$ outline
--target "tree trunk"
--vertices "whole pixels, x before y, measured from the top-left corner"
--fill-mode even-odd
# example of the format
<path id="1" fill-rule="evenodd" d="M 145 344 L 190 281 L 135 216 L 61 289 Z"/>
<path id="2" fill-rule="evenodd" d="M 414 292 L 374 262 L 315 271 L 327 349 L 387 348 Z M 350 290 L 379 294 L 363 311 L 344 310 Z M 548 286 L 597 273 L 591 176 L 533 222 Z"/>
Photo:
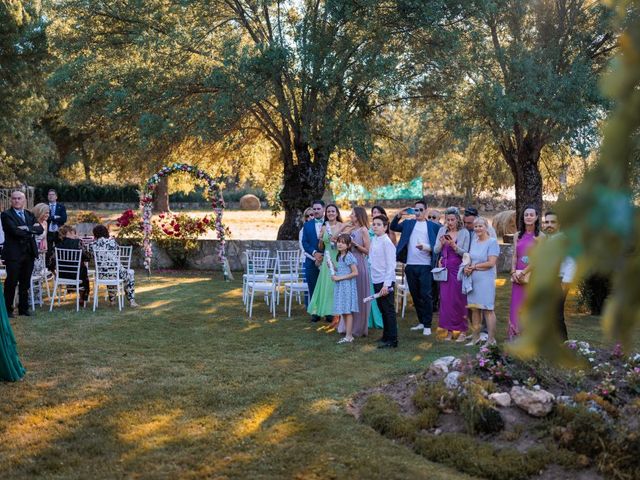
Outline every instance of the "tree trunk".
<path id="1" fill-rule="evenodd" d="M 169 212 L 168 178 L 165 176 L 161 177 L 154 191 L 153 200 L 153 206 L 154 212 L 159 213 Z"/>
<path id="2" fill-rule="evenodd" d="M 314 158 L 312 162 L 310 153 L 306 147 L 301 147 L 296 150 L 297 163 L 293 163 L 293 158 L 284 160 L 283 187 L 279 196 L 285 212 L 285 218 L 278 232 L 277 240 L 298 240 L 303 221 L 302 216 L 306 208 L 311 206 L 313 201 L 321 198 L 324 193 L 329 154 L 323 149 L 314 149 Z"/>
<path id="3" fill-rule="evenodd" d="M 91 182 L 91 176 L 90 161 L 89 156 L 84 146 L 84 144 L 82 144 L 81 149 L 81 155 L 84 172 L 85 176 L 85 180 L 88 182 Z"/>
<path id="4" fill-rule="evenodd" d="M 525 208 L 529 206 L 533 206 L 541 217 L 543 204 L 542 198 L 543 190 L 542 177 L 539 168 L 539 162 L 542 145 L 538 142 L 525 139 L 517 150 L 502 150 L 503 155 L 510 167 L 514 177 L 516 194 L 516 211 L 517 225 L 519 229 L 521 228 L 522 216 Z"/>

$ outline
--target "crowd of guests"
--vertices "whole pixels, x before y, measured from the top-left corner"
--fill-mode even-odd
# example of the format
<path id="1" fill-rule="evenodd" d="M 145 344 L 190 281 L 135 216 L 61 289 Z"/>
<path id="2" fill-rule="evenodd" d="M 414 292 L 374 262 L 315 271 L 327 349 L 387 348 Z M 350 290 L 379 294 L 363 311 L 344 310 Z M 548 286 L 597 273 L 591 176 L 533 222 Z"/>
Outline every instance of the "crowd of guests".
<path id="1" fill-rule="evenodd" d="M 111 238 L 107 227 L 103 225 L 94 226 L 92 240 L 84 243 L 79 239 L 75 227 L 68 225 L 66 208 L 58 200 L 56 191 L 52 189 L 48 193 L 48 203 L 38 203 L 30 210 L 26 209 L 26 197 L 22 191 L 12 191 L 10 208 L 0 214 L 0 235 L 1 257 L 6 273 L 4 288 L 0 287 L 0 296 L 5 301 L 0 301 L 0 380 L 15 381 L 24 377 L 24 370 L 17 354 L 16 345 L 8 318 L 15 317 L 14 308 L 16 289 L 18 290 L 18 316 L 32 316 L 29 306 L 29 291 L 33 274 L 45 277 L 47 271 L 56 271 L 55 249 L 81 250 L 80 278 L 81 286 L 77 294 L 81 296 L 82 303 L 86 307 L 90 292 L 88 264 L 95 251 L 113 252 L 113 256 L 120 262 L 119 247 L 115 239 Z M 118 272 L 123 281 L 125 294 L 131 306 L 136 308 L 134 270 L 122 267 Z M 107 290 L 110 303 L 115 304 L 115 286 L 109 286 Z M 60 277 L 66 275 L 61 268 Z"/>
<path id="2" fill-rule="evenodd" d="M 433 311 L 438 311 L 438 326 L 446 331 L 445 341 L 453 340 L 471 346 L 481 343 L 493 345 L 496 341 L 496 321 L 495 308 L 497 264 L 500 250 L 495 231 L 487 219 L 479 215 L 477 209 L 468 206 L 462 213 L 455 207 L 447 208 L 441 218 L 440 212 L 428 209 L 425 200 L 420 200 L 389 218 L 384 208 L 375 205 L 371 210 L 371 226 L 364 207 L 354 207 L 347 221 L 343 220 L 338 206 L 318 200 L 304 212 L 305 222 L 300 234 L 300 245 L 305 257 L 304 270 L 309 292 L 307 309 L 313 323 L 323 318 L 344 335 L 337 343 L 352 343 L 355 337 L 368 336 L 368 328 L 383 328 L 379 348 L 393 348 L 398 346 L 397 327 L 394 300 L 397 262 L 402 263 L 404 281 L 410 293 L 417 316 L 417 324 L 410 329 L 426 336 L 432 335 Z M 523 212 L 514 241 L 511 272 L 512 294 L 508 324 L 508 338 L 512 339 L 521 333 L 520 316 L 531 271 L 528 256 L 533 246 L 544 236 L 539 211 L 528 206 Z M 558 333 L 566 340 L 567 334 L 564 318 L 564 301 L 575 270 L 575 262 L 567 257 L 561 268 L 558 288 L 562 289 L 561 302 L 558 306 Z M 549 236 L 560 234 L 557 215 L 550 211 L 545 214 L 543 228 Z"/>

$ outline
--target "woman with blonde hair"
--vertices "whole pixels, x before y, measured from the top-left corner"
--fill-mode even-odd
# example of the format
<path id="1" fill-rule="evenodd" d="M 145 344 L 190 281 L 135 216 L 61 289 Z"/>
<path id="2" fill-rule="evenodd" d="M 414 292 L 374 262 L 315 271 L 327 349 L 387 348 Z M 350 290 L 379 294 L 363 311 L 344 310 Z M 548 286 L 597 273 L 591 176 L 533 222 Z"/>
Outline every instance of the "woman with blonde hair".
<path id="1" fill-rule="evenodd" d="M 35 238 L 39 256 L 35 259 L 34 264 L 33 273 L 37 275 L 44 271 L 47 265 L 47 257 L 50 257 L 47 253 L 48 248 L 47 245 L 48 221 L 50 213 L 49 206 L 44 203 L 37 203 L 31 210 L 37 221 L 43 228 L 44 232 L 36 236 Z"/>

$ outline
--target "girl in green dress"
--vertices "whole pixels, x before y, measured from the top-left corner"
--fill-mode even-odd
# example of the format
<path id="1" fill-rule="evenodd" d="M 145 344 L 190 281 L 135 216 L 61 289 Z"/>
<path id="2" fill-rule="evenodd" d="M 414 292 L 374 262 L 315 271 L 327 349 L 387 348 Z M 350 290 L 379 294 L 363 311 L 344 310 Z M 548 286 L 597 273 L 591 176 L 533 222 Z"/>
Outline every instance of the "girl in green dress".
<path id="1" fill-rule="evenodd" d="M 25 374 L 25 370 L 20 361 L 17 354 L 16 343 L 9 320 L 4 300 L 4 296 L 2 286 L 0 286 L 0 314 L 0 381 L 17 381 L 22 379 Z"/>
<path id="2" fill-rule="evenodd" d="M 343 227 L 342 219 L 338 207 L 334 204 L 328 204 L 325 210 L 325 221 L 320 232 L 319 246 L 318 249 L 324 252 L 324 257 L 320 267 L 320 271 L 314 292 L 307 309 L 309 314 L 326 317 L 330 322 L 333 315 L 333 307 L 334 283 L 331 278 L 331 273 L 327 262 L 330 260 L 335 268 L 337 255 L 336 240 Z"/>

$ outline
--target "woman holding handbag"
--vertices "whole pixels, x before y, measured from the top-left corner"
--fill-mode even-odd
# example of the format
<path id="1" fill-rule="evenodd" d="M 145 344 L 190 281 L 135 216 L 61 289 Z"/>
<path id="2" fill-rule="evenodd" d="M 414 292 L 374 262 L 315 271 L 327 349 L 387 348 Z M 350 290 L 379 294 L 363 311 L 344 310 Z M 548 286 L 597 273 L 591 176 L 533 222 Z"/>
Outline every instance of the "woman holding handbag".
<path id="1" fill-rule="evenodd" d="M 529 255 L 533 246 L 541 236 L 545 236 L 540 231 L 540 223 L 539 214 L 535 207 L 531 206 L 526 206 L 518 222 L 518 232 L 514 237 L 514 242 L 511 273 L 512 289 L 508 335 L 510 340 L 520 334 L 520 327 L 519 318 L 521 309 L 526 297 L 526 287 L 531 271 L 531 267 L 529 263 Z"/>
<path id="2" fill-rule="evenodd" d="M 454 330 L 462 332 L 457 341 L 464 342 L 466 337 L 465 333 L 468 328 L 467 320 L 466 295 L 462 293 L 462 282 L 457 278 L 463 254 L 469 251 L 470 237 L 469 233 L 464 226 L 457 207 L 448 207 L 445 212 L 445 226 L 441 227 L 436 238 L 434 253 L 440 255 L 439 266 L 445 269 L 441 274 L 433 274 L 436 281 L 440 275 L 442 279 L 439 284 L 440 292 L 439 327 L 448 331 L 445 340 L 451 341 Z M 446 280 L 443 274 L 446 270 Z"/>

